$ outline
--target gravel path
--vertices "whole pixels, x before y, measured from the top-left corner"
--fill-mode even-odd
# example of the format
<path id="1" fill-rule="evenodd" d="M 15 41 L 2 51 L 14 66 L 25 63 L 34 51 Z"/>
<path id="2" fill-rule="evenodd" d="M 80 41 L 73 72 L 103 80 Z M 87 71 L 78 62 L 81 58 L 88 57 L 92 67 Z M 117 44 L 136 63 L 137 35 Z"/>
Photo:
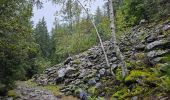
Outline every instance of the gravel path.
<path id="1" fill-rule="evenodd" d="M 17 86 L 16 91 L 18 95 L 19 93 L 20 98 L 16 99 L 19 100 L 62 100 L 53 95 L 50 91 L 43 89 L 40 87 L 29 86 L 24 82 L 17 82 Z"/>

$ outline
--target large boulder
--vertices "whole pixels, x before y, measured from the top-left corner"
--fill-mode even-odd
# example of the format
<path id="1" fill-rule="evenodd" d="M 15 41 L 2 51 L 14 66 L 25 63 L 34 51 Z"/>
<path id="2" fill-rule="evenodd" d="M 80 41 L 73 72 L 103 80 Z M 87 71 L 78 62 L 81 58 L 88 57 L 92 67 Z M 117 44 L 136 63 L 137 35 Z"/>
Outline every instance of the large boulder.
<path id="1" fill-rule="evenodd" d="M 161 40 L 160 40 L 149 43 L 146 47 L 147 50 L 151 50 L 157 47 L 160 47 L 158 48 L 168 46 L 170 45 L 170 41 L 163 39 Z"/>
<path id="2" fill-rule="evenodd" d="M 157 57 L 162 56 L 168 53 L 170 50 L 153 50 L 155 51 L 151 51 L 147 53 L 147 57 L 152 58 L 153 58 Z"/>

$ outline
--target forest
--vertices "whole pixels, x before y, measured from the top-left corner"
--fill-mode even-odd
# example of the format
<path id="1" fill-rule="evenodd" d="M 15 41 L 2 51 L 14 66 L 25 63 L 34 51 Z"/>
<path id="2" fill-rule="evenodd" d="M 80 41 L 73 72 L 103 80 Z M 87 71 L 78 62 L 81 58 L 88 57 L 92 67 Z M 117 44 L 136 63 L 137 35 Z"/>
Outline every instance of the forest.
<path id="1" fill-rule="evenodd" d="M 41 9 L 44 7 L 42 0 L 0 0 L 0 100 L 170 100 L 170 0 L 103 0 L 103 7 L 97 7 L 93 14 L 87 6 L 88 5 L 93 6 L 92 3 L 98 0 L 46 0 L 57 6 L 63 6 L 58 13 L 57 10 L 51 31 L 48 30 L 47 21 L 44 17 L 34 26 L 34 22 L 30 19 L 34 16 L 33 8 Z"/>

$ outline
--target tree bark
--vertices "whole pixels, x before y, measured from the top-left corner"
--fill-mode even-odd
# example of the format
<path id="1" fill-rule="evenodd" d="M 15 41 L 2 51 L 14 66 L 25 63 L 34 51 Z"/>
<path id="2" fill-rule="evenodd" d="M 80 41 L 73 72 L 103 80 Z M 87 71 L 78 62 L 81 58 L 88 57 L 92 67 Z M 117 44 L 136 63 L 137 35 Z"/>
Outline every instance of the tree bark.
<path id="1" fill-rule="evenodd" d="M 109 13 L 110 25 L 112 36 L 111 42 L 112 42 L 114 46 L 114 50 L 116 53 L 117 58 L 119 59 L 121 63 L 122 75 L 123 79 L 126 75 L 127 73 L 126 63 L 125 63 L 123 54 L 121 52 L 116 39 L 116 35 L 115 31 L 116 33 L 115 28 L 115 18 L 114 14 L 113 1 L 112 0 L 108 0 L 109 4 Z"/>
<path id="2" fill-rule="evenodd" d="M 77 1 L 85 11 L 90 18 L 90 20 L 94 27 L 97 35 L 100 42 L 101 47 L 104 54 L 107 66 L 108 67 L 110 67 L 112 69 L 109 63 L 107 55 L 105 51 L 105 49 L 103 45 L 103 43 L 97 28 L 92 18 L 91 18 L 89 13 L 79 0 L 77 0 Z M 111 70 L 112 75 L 115 77 L 115 75 Z"/>

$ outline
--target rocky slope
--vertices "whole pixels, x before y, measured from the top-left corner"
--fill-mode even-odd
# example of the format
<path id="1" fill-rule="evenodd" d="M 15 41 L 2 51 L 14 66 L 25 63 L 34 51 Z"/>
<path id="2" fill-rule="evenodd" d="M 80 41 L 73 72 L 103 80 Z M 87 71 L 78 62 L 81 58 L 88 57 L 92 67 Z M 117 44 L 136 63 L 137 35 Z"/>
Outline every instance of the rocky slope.
<path id="1" fill-rule="evenodd" d="M 78 55 L 72 56 L 74 57 L 69 57 L 63 62 L 45 70 L 43 74 L 34 76 L 33 78 L 35 82 L 41 85 L 54 84 L 59 84 L 63 87 L 59 90 L 67 95 L 73 95 L 77 96 L 82 99 L 87 99 L 87 96 L 92 96 L 96 94 L 99 97 L 110 97 L 112 94 L 117 93 L 118 86 L 119 88 L 123 82 L 123 87 L 127 87 L 129 91 L 137 88 L 133 86 L 140 83 L 140 87 L 147 87 L 154 88 L 154 82 L 150 81 L 145 82 L 143 76 L 142 78 L 132 79 L 130 80 L 133 70 L 137 71 L 141 71 L 141 76 L 143 73 L 148 67 L 152 68 L 156 65 L 166 63 L 162 59 L 163 56 L 170 53 L 170 21 L 167 21 L 158 25 L 138 26 L 134 27 L 126 36 L 122 37 L 119 45 L 122 51 L 126 58 L 128 70 L 130 74 L 125 78 L 125 82 L 121 80 L 120 72 L 119 61 L 116 57 L 114 50 L 113 44 L 109 41 L 104 42 L 104 46 L 106 49 L 110 64 L 116 74 L 116 79 L 113 78 L 110 72 L 110 68 L 106 66 L 106 64 L 103 53 L 100 46 L 101 45 L 95 46 L 84 52 Z M 129 96 L 134 100 L 140 97 L 134 97 L 135 95 Z M 160 96 L 154 98 L 164 98 Z M 148 76 L 150 78 L 149 74 L 145 75 Z"/>
<path id="2" fill-rule="evenodd" d="M 52 85 L 53 86 L 60 86 L 60 91 L 66 95 L 73 95 L 78 97 L 83 100 L 89 99 L 94 100 L 97 98 L 100 100 L 103 96 L 107 100 L 110 98 L 115 99 L 113 98 L 122 99 L 130 99 L 134 100 L 143 99 L 154 99 L 152 100 L 159 99 L 166 100 L 170 99 L 168 96 L 168 91 L 162 90 L 160 86 L 163 86 L 162 82 L 159 76 L 155 75 L 154 71 L 157 67 L 161 65 L 165 65 L 167 63 L 162 59 L 165 55 L 170 53 L 170 20 L 159 24 L 140 25 L 133 28 L 121 39 L 119 45 L 121 50 L 126 58 L 126 63 L 129 73 L 125 79 L 121 79 L 121 71 L 119 61 L 116 57 L 114 50 L 113 43 L 109 41 L 104 42 L 104 46 L 109 59 L 110 64 L 112 68 L 116 75 L 116 78 L 113 78 L 110 72 L 110 68 L 106 66 L 106 64 L 103 53 L 101 49 L 100 45 L 93 47 L 86 51 L 82 53 L 68 58 L 63 62 L 45 70 L 43 74 L 33 76 L 33 80 L 38 84 L 34 87 L 29 87 L 23 84 L 19 84 L 15 91 L 21 95 L 17 98 L 20 100 L 58 100 L 59 98 L 55 96 L 61 96 L 61 94 L 55 95 L 47 90 L 38 87 L 37 85 L 46 86 Z"/>

